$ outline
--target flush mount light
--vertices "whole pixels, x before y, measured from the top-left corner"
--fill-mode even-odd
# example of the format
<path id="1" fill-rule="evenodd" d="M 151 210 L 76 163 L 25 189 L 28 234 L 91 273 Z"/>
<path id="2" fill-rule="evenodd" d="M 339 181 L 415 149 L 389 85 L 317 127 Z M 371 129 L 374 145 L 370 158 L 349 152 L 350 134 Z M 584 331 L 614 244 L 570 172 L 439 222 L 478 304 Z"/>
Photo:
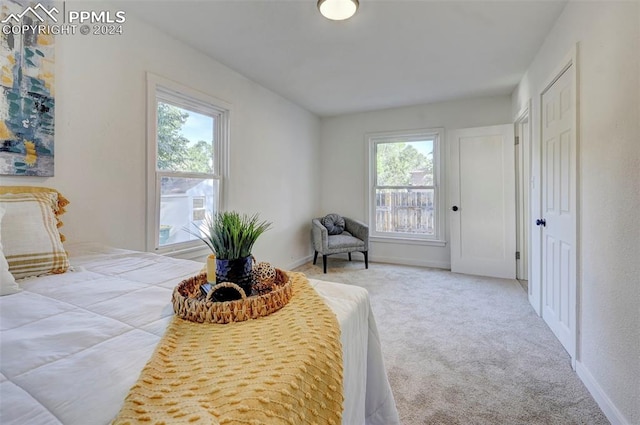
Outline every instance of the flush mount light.
<path id="1" fill-rule="evenodd" d="M 359 0 L 318 0 L 317 6 L 321 14 L 328 19 L 333 20 L 344 20 L 353 16 L 357 10 L 359 5 Z"/>

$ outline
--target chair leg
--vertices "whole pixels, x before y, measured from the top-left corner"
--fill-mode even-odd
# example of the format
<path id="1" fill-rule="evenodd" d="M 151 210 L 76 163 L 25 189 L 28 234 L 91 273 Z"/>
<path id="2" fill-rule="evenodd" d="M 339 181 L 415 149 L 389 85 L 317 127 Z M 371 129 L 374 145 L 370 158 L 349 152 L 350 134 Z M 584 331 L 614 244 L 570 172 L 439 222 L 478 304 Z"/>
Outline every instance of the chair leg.
<path id="1" fill-rule="evenodd" d="M 368 251 L 364 251 L 363 254 L 364 254 L 365 264 L 365 268 L 368 269 Z"/>
<path id="2" fill-rule="evenodd" d="M 349 251 L 348 256 L 349 261 L 352 261 L 351 252 L 350 253 Z"/>
<path id="3" fill-rule="evenodd" d="M 327 271 L 327 255 L 323 255 L 323 266 L 324 272 L 326 275 Z"/>
<path id="4" fill-rule="evenodd" d="M 314 254 L 313 265 L 316 265 L 318 254 L 318 253 L 316 250 Z"/>

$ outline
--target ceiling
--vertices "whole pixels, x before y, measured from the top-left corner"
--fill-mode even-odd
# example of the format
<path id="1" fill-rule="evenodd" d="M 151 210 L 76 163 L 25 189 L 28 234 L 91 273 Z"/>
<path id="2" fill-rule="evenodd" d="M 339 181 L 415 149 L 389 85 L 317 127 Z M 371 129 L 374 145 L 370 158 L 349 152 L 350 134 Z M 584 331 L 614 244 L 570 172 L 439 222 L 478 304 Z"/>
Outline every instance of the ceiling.
<path id="1" fill-rule="evenodd" d="M 567 2 L 563 0 L 530 1 L 524 0 L 487 1 L 481 0 L 360 0 L 360 8 L 354 17 L 346 21 L 330 21 L 319 15 L 315 0 L 202 0 L 144 1 L 139 0 L 119 3 L 121 8 L 215 59 L 243 75 L 320 116 L 326 116 L 473 97 L 511 94 Z"/>

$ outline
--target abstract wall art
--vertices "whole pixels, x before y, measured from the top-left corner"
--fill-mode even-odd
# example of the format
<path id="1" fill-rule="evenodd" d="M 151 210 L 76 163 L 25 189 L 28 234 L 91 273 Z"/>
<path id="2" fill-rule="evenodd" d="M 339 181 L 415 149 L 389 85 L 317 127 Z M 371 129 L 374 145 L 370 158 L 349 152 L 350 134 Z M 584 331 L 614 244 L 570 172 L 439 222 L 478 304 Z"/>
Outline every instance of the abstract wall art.
<path id="1" fill-rule="evenodd" d="M 55 22 L 48 13 L 39 13 L 39 9 L 45 9 L 46 2 L 35 3 L 24 0 L 3 0 L 0 12 L 0 25 L 2 29 L 0 41 L 0 175 L 43 176 L 54 176 L 54 36 L 46 31 L 36 30 L 26 30 L 27 26 L 42 27 Z M 15 22 L 19 16 L 21 22 Z"/>

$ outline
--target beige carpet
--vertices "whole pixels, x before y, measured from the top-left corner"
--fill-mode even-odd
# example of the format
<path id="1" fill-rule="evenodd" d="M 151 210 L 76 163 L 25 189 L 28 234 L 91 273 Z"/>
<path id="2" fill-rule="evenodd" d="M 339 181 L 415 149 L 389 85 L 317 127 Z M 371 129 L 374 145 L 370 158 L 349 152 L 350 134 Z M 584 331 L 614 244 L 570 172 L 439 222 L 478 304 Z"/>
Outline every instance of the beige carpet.
<path id="1" fill-rule="evenodd" d="M 609 424 L 607 420 L 571 367 L 569 356 L 528 303 L 526 293 L 517 281 L 461 275 L 442 270 L 372 263 L 367 271 L 361 261 L 349 262 L 335 257 L 329 259 L 327 275 L 322 273 L 321 258 L 316 266 L 308 264 L 296 269 L 314 278 L 357 285 L 368 289 L 381 338 L 385 362 L 403 425 L 434 424 L 459 425 L 474 424 Z"/>

